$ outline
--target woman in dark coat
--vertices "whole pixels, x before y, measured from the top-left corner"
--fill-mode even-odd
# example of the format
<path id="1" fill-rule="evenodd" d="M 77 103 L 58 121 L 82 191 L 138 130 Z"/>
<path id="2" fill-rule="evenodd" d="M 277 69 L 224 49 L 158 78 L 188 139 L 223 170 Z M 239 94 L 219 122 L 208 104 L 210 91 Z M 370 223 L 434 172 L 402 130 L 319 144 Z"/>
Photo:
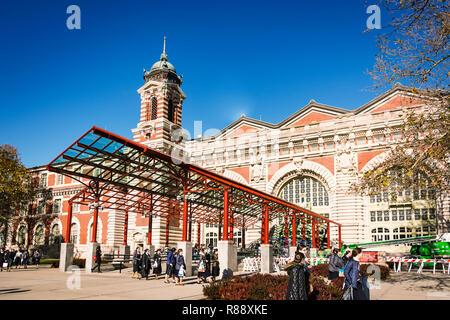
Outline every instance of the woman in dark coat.
<path id="1" fill-rule="evenodd" d="M 30 255 L 28 250 L 25 250 L 23 253 L 22 258 L 23 264 L 25 269 L 27 269 L 27 267 L 30 262 Z"/>
<path id="2" fill-rule="evenodd" d="M 176 265 L 175 253 L 176 249 L 174 248 L 172 248 L 168 253 L 167 259 L 166 272 L 166 278 L 165 282 L 168 283 L 169 283 L 169 278 L 172 277 L 175 283 L 175 263 Z"/>
<path id="3" fill-rule="evenodd" d="M 177 281 L 176 285 L 184 285 L 182 281 L 185 273 L 186 267 L 182 249 L 179 249 L 177 255 L 176 260 L 175 271 L 178 278 L 178 283 Z"/>
<path id="4" fill-rule="evenodd" d="M 162 273 L 161 260 L 162 262 L 161 253 L 161 249 L 157 249 L 154 255 L 153 264 L 153 274 L 155 275 L 155 279 L 158 280 L 158 276 Z"/>
<path id="5" fill-rule="evenodd" d="M 142 278 L 146 278 L 147 281 L 151 268 L 151 260 L 150 253 L 149 249 L 145 249 L 142 258 Z"/>
<path id="6" fill-rule="evenodd" d="M 210 275 L 210 257 L 209 252 L 205 252 L 202 248 L 199 253 L 199 261 L 198 270 L 197 283 L 200 283 L 201 281 L 206 282 L 206 280 Z"/>
<path id="7" fill-rule="evenodd" d="M 138 246 L 135 251 L 133 255 L 132 263 L 133 267 L 133 271 L 132 278 L 136 277 L 135 276 L 139 279 L 140 279 L 140 271 L 141 261 L 142 255 L 141 254 L 140 247 Z"/>
<path id="8" fill-rule="evenodd" d="M 213 283 L 214 282 L 216 277 L 218 277 L 220 274 L 220 269 L 218 255 L 217 250 L 214 250 L 211 261 L 212 266 L 212 270 L 211 275 Z"/>
<path id="9" fill-rule="evenodd" d="M 37 269 L 39 269 L 40 260 L 41 256 L 39 250 L 35 250 L 33 254 L 33 264 L 35 264 Z"/>
<path id="10" fill-rule="evenodd" d="M 287 272 L 289 276 L 289 280 L 287 289 L 286 300 L 308 300 L 309 282 L 309 277 L 310 273 L 305 264 L 305 256 L 302 252 L 296 251 L 294 261 L 284 266 L 284 268 Z"/>
<path id="11" fill-rule="evenodd" d="M 94 262 L 95 260 L 95 265 L 92 267 L 91 272 L 93 272 L 95 268 L 98 268 L 98 272 L 101 273 L 100 267 L 101 263 L 101 258 L 102 254 L 101 253 L 101 249 L 99 245 L 96 249 L 95 257 Z"/>
<path id="12" fill-rule="evenodd" d="M 337 248 L 333 249 L 332 253 L 329 258 L 328 271 L 329 269 L 328 280 L 332 280 L 338 278 L 339 276 L 339 270 L 343 268 L 344 266 L 343 260 L 339 257 L 338 252 L 339 252 Z"/>
<path id="13" fill-rule="evenodd" d="M 369 300 L 364 291 L 363 282 L 366 280 L 360 266 L 359 259 L 361 255 L 361 248 L 356 248 L 352 250 L 352 256 L 348 262 L 345 268 L 344 273 L 345 278 L 344 285 L 344 292 L 343 299 L 348 300 Z M 351 289 L 354 294 L 347 294 Z"/>

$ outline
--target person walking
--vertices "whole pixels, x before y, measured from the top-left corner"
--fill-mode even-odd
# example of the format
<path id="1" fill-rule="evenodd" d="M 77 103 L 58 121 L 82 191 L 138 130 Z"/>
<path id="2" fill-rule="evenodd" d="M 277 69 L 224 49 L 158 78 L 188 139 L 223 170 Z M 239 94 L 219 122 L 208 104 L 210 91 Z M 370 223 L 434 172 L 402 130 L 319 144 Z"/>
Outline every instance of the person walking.
<path id="1" fill-rule="evenodd" d="M 15 254 L 14 263 L 16 267 L 16 269 L 18 269 L 22 262 L 22 253 L 19 248 L 19 250 L 17 250 Z"/>
<path id="2" fill-rule="evenodd" d="M 363 284 L 365 278 L 361 268 L 359 261 L 362 251 L 360 248 L 356 248 L 352 250 L 352 255 L 345 268 L 344 273 L 345 279 L 344 283 L 344 287 L 343 300 L 369 300 L 364 291 Z"/>
<path id="3" fill-rule="evenodd" d="M 3 271 L 4 266 L 3 266 L 5 259 L 4 261 L 5 251 L 3 248 L 0 248 L 0 272 L 4 272 Z"/>
<path id="4" fill-rule="evenodd" d="M 142 259 L 142 278 L 146 278 L 147 281 L 151 268 L 151 262 L 150 251 L 149 249 L 145 249 L 144 252 Z"/>
<path id="5" fill-rule="evenodd" d="M 201 249 L 199 252 L 199 260 L 198 269 L 197 282 L 199 285 L 201 281 L 206 282 L 206 280 L 210 275 L 210 256 L 208 252 L 205 253 L 205 250 Z"/>
<path id="6" fill-rule="evenodd" d="M 175 253 L 176 249 L 174 248 L 172 248 L 168 253 L 167 259 L 166 270 L 166 277 L 165 282 L 168 283 L 170 282 L 169 279 L 171 276 L 173 279 L 175 283 L 175 273 L 174 273 L 176 261 L 175 258 Z"/>
<path id="7" fill-rule="evenodd" d="M 215 282 L 217 276 L 218 277 L 220 274 L 220 267 L 219 263 L 218 254 L 217 250 L 214 250 L 213 254 L 212 252 L 211 262 L 212 266 L 211 275 L 212 282 Z"/>
<path id="8" fill-rule="evenodd" d="M 309 281 L 310 272 L 305 263 L 305 256 L 301 251 L 296 251 L 294 257 L 294 261 L 290 263 L 285 265 L 284 269 L 289 274 L 289 278 L 286 296 L 286 300 L 308 300 L 308 293 L 310 288 Z"/>
<path id="9" fill-rule="evenodd" d="M 24 251 L 22 255 L 22 261 L 25 269 L 27 269 L 27 267 L 30 262 L 30 255 L 28 249 L 24 250 Z"/>
<path id="10" fill-rule="evenodd" d="M 93 257 L 95 264 L 91 270 L 92 273 L 96 267 L 98 269 L 98 273 L 101 273 L 100 267 L 101 265 L 101 259 L 102 255 L 100 246 L 99 245 L 96 249 L 96 251 L 94 257 Z"/>
<path id="11" fill-rule="evenodd" d="M 155 275 L 155 279 L 158 280 L 158 276 L 160 275 L 162 271 L 161 262 L 162 261 L 161 254 L 161 249 L 157 249 L 154 255 L 153 260 L 153 274 Z"/>
<path id="12" fill-rule="evenodd" d="M 179 249 L 177 253 L 175 268 L 175 270 L 177 277 L 178 281 L 177 281 L 176 285 L 184 285 L 183 282 L 183 278 L 185 274 L 186 267 L 182 249 Z"/>
<path id="13" fill-rule="evenodd" d="M 141 275 L 139 275 L 142 255 L 141 254 L 140 247 L 138 246 L 135 250 L 134 254 L 133 255 L 132 264 L 133 268 L 132 272 L 132 278 L 133 278 L 137 277 L 139 280 L 140 276 Z"/>
<path id="14" fill-rule="evenodd" d="M 37 267 L 35 268 L 39 269 L 40 259 L 41 259 L 41 255 L 38 249 L 36 249 L 33 254 L 33 264 Z"/>
<path id="15" fill-rule="evenodd" d="M 12 267 L 15 254 L 13 251 L 7 250 L 6 251 L 5 256 L 5 260 L 7 263 L 7 271 L 10 272 Z"/>
<path id="16" fill-rule="evenodd" d="M 334 248 L 331 255 L 329 257 L 329 261 L 328 268 L 329 272 L 328 276 L 328 280 L 333 280 L 339 277 L 339 270 L 343 268 L 344 266 L 343 260 L 339 257 L 338 252 L 339 252 L 337 248 Z"/>

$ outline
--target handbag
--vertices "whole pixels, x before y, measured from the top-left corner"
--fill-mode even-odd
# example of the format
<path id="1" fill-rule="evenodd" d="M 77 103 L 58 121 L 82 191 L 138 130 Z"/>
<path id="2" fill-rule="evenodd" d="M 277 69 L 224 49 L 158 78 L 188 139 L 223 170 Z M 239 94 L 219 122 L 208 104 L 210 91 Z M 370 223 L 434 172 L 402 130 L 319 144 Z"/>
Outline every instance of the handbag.
<path id="1" fill-rule="evenodd" d="M 158 268 L 158 262 L 155 260 L 153 264 L 153 268 Z"/>
<path id="2" fill-rule="evenodd" d="M 183 277 L 184 275 L 184 268 L 182 265 L 179 270 L 178 275 L 179 277 Z"/>
<path id="3" fill-rule="evenodd" d="M 345 288 L 343 293 L 342 300 L 353 300 L 353 287 L 350 285 Z"/>
<path id="4" fill-rule="evenodd" d="M 4 262 L 2 266 L 4 267 L 2 268 L 7 268 L 8 267 L 8 263 L 6 262 Z"/>
<path id="5" fill-rule="evenodd" d="M 97 261 L 97 256 L 93 256 L 93 260 L 96 261 Z"/>
<path id="6" fill-rule="evenodd" d="M 201 261 L 199 265 L 198 270 L 200 272 L 205 272 L 205 266 L 203 261 Z"/>

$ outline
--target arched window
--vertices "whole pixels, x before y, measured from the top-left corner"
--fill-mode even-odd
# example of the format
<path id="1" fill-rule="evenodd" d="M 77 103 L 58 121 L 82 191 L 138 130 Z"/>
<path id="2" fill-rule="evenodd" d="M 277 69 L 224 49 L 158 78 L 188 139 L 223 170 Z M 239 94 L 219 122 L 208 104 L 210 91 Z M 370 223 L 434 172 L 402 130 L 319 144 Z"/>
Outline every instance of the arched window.
<path id="1" fill-rule="evenodd" d="M 377 242 L 377 241 L 390 240 L 390 233 L 389 229 L 381 227 L 376 228 L 372 229 L 371 233 L 372 235 L 372 241 Z"/>
<path id="2" fill-rule="evenodd" d="M 157 101 L 156 97 L 153 97 L 152 100 L 151 118 L 151 120 L 155 120 L 157 117 Z"/>
<path id="3" fill-rule="evenodd" d="M 25 245 L 26 237 L 26 227 L 24 226 L 20 226 L 18 232 L 18 244 L 19 246 L 23 246 Z"/>
<path id="4" fill-rule="evenodd" d="M 50 244 L 57 244 L 61 242 L 61 238 L 59 225 L 57 223 L 53 225 L 50 232 Z"/>
<path id="5" fill-rule="evenodd" d="M 287 201 L 295 203 L 303 207 L 319 212 L 321 215 L 328 216 L 329 212 L 322 212 L 327 210 L 329 206 L 329 198 L 328 193 L 325 187 L 321 182 L 314 178 L 305 176 L 306 177 L 298 177 L 291 180 L 284 185 L 280 191 L 279 196 Z"/>
<path id="6" fill-rule="evenodd" d="M 101 236 L 100 227 L 99 223 L 97 223 L 97 227 L 96 240 L 99 244 L 101 241 Z M 88 241 L 89 242 L 91 242 L 92 238 L 93 230 L 93 223 L 91 223 L 89 228 Z"/>
<path id="7" fill-rule="evenodd" d="M 34 244 L 37 245 L 44 245 L 45 240 L 44 237 L 44 228 L 42 224 L 41 224 L 36 227 L 34 235 Z"/>
<path id="8" fill-rule="evenodd" d="M 217 247 L 217 242 L 218 236 L 217 238 L 217 234 L 218 233 L 212 232 L 206 234 L 206 245 L 210 245 L 208 244 L 212 243 L 213 247 Z"/>
<path id="9" fill-rule="evenodd" d="M 173 102 L 172 100 L 169 100 L 168 105 L 168 119 L 169 121 L 174 122 L 174 110 L 175 112 Z"/>
<path id="10" fill-rule="evenodd" d="M 72 223 L 71 226 L 70 239 L 70 243 L 77 244 L 79 240 L 79 229 L 77 224 L 76 223 Z"/>

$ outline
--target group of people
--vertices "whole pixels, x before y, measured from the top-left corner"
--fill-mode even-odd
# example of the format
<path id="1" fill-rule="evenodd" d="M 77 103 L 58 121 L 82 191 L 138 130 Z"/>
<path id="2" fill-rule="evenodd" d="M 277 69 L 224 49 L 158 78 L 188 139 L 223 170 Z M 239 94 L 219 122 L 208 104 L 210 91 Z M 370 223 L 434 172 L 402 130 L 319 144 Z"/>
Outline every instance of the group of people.
<path id="1" fill-rule="evenodd" d="M 150 274 L 150 272 L 153 268 L 153 274 L 155 275 L 155 279 L 158 279 L 158 277 L 161 273 L 162 270 L 161 265 L 161 249 L 156 250 L 152 260 L 150 250 L 146 248 L 142 253 L 140 247 L 137 247 L 133 255 L 132 263 L 133 269 L 132 278 L 143 279 L 144 277 L 147 281 Z"/>
<path id="2" fill-rule="evenodd" d="M 219 261 L 218 257 L 218 253 L 217 249 L 213 250 L 209 248 L 199 248 L 198 254 L 199 256 L 197 283 L 203 282 L 207 282 L 210 276 L 211 282 L 215 282 L 216 277 L 218 277 L 220 273 Z"/>
<path id="3" fill-rule="evenodd" d="M 356 248 L 351 251 L 347 251 L 341 256 L 339 256 L 339 250 L 335 248 L 329 258 L 328 271 L 329 269 L 328 279 L 333 280 L 339 277 L 340 270 L 343 270 L 344 277 L 343 300 L 369 300 L 370 298 L 367 280 L 361 269 L 360 259 L 362 251 L 360 248 Z M 298 247 L 295 253 L 293 262 L 286 264 L 284 268 L 289 276 L 286 298 L 288 300 L 307 300 L 309 294 L 313 289 L 309 282 L 311 272 L 306 262 L 308 251 L 307 247 L 302 248 Z"/>
<path id="4" fill-rule="evenodd" d="M 31 255 L 30 254 L 28 249 L 18 250 L 10 249 L 12 250 L 6 249 L 0 249 L 0 271 L 2 272 L 4 268 L 7 271 L 11 271 L 12 267 L 20 268 L 22 265 L 26 270 L 30 262 L 38 268 L 40 263 L 41 255 L 38 249 L 35 249 Z"/>

